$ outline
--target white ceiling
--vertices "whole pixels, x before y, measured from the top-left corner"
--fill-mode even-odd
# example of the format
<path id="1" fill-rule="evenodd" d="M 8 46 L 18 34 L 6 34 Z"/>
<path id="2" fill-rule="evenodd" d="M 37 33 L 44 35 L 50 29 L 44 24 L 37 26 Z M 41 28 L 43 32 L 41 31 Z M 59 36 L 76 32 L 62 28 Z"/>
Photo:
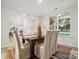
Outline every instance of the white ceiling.
<path id="1" fill-rule="evenodd" d="M 3 0 L 1 1 L 2 5 L 6 5 L 6 6 L 19 10 L 17 11 L 22 11 L 22 12 L 27 14 L 25 15 L 34 16 L 43 16 L 49 14 L 54 10 L 56 9 L 54 8 L 60 8 L 64 6 L 69 5 L 78 0 L 44 0 L 40 3 L 39 4 L 38 0 Z"/>

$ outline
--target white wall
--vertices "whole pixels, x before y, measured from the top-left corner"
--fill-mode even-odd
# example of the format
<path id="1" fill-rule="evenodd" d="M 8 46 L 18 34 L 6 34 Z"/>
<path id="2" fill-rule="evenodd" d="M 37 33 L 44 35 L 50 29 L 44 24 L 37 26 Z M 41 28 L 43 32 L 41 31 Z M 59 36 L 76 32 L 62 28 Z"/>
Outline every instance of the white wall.
<path id="1" fill-rule="evenodd" d="M 45 35 L 47 30 L 49 29 L 49 19 L 48 21 L 49 17 L 47 16 L 43 16 L 45 17 L 41 17 L 41 24 L 42 22 L 41 26 L 42 24 L 42 29 L 43 35 Z"/>
<path id="2" fill-rule="evenodd" d="M 35 30 L 36 32 L 39 24 L 41 26 L 42 34 L 45 35 L 46 34 L 46 30 L 47 32 L 49 25 L 48 27 L 49 22 L 48 24 L 48 18 L 50 17 L 46 17 L 38 16 L 37 18 L 36 16 L 35 23 Z"/>
<path id="3" fill-rule="evenodd" d="M 44 28 L 43 32 L 44 30 L 44 34 L 45 32 L 49 27 L 49 23 L 48 25 L 49 21 L 49 17 L 58 15 L 59 14 L 63 14 L 65 12 L 69 12 L 71 22 L 70 20 L 70 38 L 64 39 L 65 38 L 59 39 L 58 40 L 59 44 L 60 42 L 74 47 L 78 47 L 78 8 L 77 3 L 74 2 L 74 3 L 63 7 L 58 9 L 58 10 L 55 11 L 54 9 L 53 13 L 52 11 L 50 15 L 42 17 L 42 24 Z"/>
<path id="4" fill-rule="evenodd" d="M 15 9 L 7 7 L 7 6 L 2 5 L 1 8 L 2 9 L 1 14 L 1 48 L 5 47 L 9 47 L 10 44 L 8 43 L 10 43 L 9 38 L 9 29 L 14 26 L 18 28 L 20 28 L 21 25 L 23 27 L 24 35 L 30 34 L 34 34 L 33 33 L 35 30 L 35 26 L 34 28 L 35 24 L 35 18 L 33 17 L 26 16 L 24 17 L 22 12 L 19 11 Z"/>
<path id="5" fill-rule="evenodd" d="M 8 24 L 9 26 L 8 21 L 9 21 L 6 15 L 5 16 L 5 11 L 3 9 L 1 12 L 2 14 L 0 15 L 5 17 L 1 17 L 1 48 L 5 46 L 6 48 L 8 45 L 9 40 L 8 29 Z"/>

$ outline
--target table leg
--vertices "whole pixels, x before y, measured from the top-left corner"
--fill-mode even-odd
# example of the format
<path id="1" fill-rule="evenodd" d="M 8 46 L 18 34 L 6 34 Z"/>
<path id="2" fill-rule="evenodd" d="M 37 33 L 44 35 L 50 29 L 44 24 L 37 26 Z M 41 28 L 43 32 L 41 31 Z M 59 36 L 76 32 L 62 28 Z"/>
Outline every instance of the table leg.
<path id="1" fill-rule="evenodd" d="M 31 41 L 30 50 L 30 59 L 34 59 L 34 41 Z"/>

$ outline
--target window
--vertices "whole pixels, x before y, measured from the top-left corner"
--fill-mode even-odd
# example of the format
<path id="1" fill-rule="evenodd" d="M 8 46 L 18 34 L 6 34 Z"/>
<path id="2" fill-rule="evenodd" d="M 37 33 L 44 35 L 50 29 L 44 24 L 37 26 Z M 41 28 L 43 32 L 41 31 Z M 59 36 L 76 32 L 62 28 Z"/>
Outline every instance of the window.
<path id="1" fill-rule="evenodd" d="M 70 35 L 70 17 L 66 15 L 62 15 L 64 16 L 54 16 L 49 18 L 49 29 L 52 30 L 58 30 L 59 32 L 59 34 L 64 35 Z"/>
<path id="2" fill-rule="evenodd" d="M 49 20 L 50 30 L 54 30 L 54 18 L 51 17 Z"/>

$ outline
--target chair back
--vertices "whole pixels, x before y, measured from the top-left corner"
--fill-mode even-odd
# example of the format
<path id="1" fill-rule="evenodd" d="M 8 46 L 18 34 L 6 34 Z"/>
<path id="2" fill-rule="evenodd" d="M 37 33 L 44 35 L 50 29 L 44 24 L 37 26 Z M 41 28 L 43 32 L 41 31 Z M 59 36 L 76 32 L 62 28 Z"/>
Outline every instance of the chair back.
<path id="1" fill-rule="evenodd" d="M 45 38 L 44 45 L 44 58 L 42 59 L 48 59 L 53 56 L 52 55 L 53 53 L 54 55 L 56 51 L 56 47 L 57 39 L 58 31 L 47 31 Z"/>
<path id="2" fill-rule="evenodd" d="M 15 46 L 15 59 L 20 59 L 21 57 L 21 51 L 20 53 L 21 49 L 21 46 L 19 38 L 17 31 L 18 30 L 14 30 L 13 32 L 13 36 L 15 41 L 16 48 Z"/>
<path id="3" fill-rule="evenodd" d="M 51 42 L 53 31 L 47 31 L 46 34 L 44 42 L 44 55 L 43 59 L 49 59 L 51 57 L 50 54 L 50 48 Z"/>
<path id="4" fill-rule="evenodd" d="M 53 32 L 52 35 L 51 43 L 50 47 L 51 51 L 50 49 L 51 57 L 53 56 L 51 55 L 56 53 L 56 49 L 57 45 L 56 46 L 57 41 L 58 31 L 51 31 Z"/>

